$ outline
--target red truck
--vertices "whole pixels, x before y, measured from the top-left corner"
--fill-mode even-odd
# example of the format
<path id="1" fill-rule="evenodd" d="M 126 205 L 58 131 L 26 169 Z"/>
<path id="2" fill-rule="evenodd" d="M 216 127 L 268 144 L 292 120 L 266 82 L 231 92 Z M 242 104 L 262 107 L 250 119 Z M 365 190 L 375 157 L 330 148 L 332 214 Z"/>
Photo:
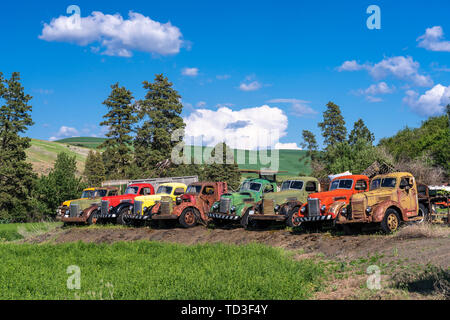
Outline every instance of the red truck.
<path id="1" fill-rule="evenodd" d="M 150 195 L 156 194 L 153 185 L 146 183 L 136 183 L 128 185 L 126 190 L 124 194 L 115 196 L 105 197 L 101 198 L 100 212 L 97 216 L 97 223 L 114 222 L 118 223 L 123 224 L 122 217 L 123 219 L 123 215 L 128 213 L 132 210 L 134 202 L 134 198 L 139 196 Z"/>
<path id="2" fill-rule="evenodd" d="M 225 182 L 197 182 L 189 185 L 185 194 L 179 197 L 175 203 L 168 197 L 164 197 L 152 208 L 151 215 L 151 220 L 155 221 L 166 220 L 178 221 L 184 228 L 189 228 L 201 223 L 207 223 L 209 219 L 207 215 L 211 207 L 215 202 L 220 200 L 221 195 L 228 192 L 227 183 Z"/>
<path id="3" fill-rule="evenodd" d="M 312 224 L 316 225 L 325 221 L 334 221 L 339 213 L 332 204 L 338 201 L 348 204 L 352 195 L 356 193 L 364 192 L 369 190 L 369 178 L 364 175 L 348 175 L 334 178 L 331 182 L 328 191 L 310 194 L 305 204 L 299 209 L 298 216 L 294 221 L 301 223 L 306 223 L 305 227 Z"/>

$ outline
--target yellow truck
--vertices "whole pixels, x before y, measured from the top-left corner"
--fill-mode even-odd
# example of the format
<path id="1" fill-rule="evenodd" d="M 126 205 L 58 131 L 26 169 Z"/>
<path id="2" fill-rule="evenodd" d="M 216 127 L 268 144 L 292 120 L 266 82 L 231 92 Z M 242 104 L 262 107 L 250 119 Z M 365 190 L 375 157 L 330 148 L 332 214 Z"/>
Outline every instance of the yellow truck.
<path id="1" fill-rule="evenodd" d="M 93 199 L 97 198 L 101 198 L 105 196 L 110 196 L 117 195 L 119 191 L 118 188 L 98 187 L 90 187 L 84 189 L 79 199 L 65 200 L 57 209 L 56 213 L 56 217 L 59 221 L 69 210 L 71 203 L 75 201 Z"/>
<path id="2" fill-rule="evenodd" d="M 143 222 L 147 221 L 151 219 L 151 210 L 156 203 L 160 201 L 163 197 L 172 199 L 173 203 L 181 202 L 180 196 L 186 192 L 187 186 L 182 183 L 175 183 L 164 183 L 159 186 L 155 195 L 139 196 L 134 199 L 134 205 L 127 214 L 124 215 L 122 220 L 124 225 L 128 225 L 139 222 Z"/>

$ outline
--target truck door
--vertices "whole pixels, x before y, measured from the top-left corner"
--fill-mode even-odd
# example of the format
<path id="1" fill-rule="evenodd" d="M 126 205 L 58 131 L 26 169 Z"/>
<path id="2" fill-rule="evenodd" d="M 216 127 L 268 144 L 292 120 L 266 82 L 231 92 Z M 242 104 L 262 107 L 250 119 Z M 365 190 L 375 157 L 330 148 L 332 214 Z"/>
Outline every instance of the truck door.
<path id="1" fill-rule="evenodd" d="M 400 183 L 398 191 L 399 201 L 402 207 L 407 213 L 408 216 L 415 215 L 417 214 L 417 193 L 414 187 L 414 183 L 411 177 L 407 176 L 400 179 Z"/>
<path id="2" fill-rule="evenodd" d="M 209 210 L 212 205 L 215 201 L 216 196 L 215 195 L 215 189 L 213 185 L 205 185 L 202 190 L 201 193 L 200 198 L 202 201 L 201 207 L 205 213 L 209 212 Z"/>

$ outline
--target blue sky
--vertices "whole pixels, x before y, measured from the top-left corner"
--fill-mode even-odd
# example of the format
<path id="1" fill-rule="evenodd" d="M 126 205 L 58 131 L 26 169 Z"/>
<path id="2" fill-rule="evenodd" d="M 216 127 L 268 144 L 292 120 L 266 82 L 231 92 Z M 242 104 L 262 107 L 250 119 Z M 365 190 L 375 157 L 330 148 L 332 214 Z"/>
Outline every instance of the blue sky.
<path id="1" fill-rule="evenodd" d="M 450 102 L 450 3 L 446 1 L 344 1 L 128 1 L 18 1 L 2 4 L 0 27 L 3 31 L 0 54 L 0 70 L 8 78 L 13 71 L 19 71 L 27 92 L 32 95 L 34 126 L 29 129 L 28 136 L 39 139 L 62 138 L 72 136 L 101 136 L 105 132 L 98 126 L 107 110 L 102 104 L 110 92 L 110 85 L 117 82 L 131 90 L 136 98 L 144 97 L 143 80 L 153 81 L 155 73 L 165 73 L 182 96 L 188 134 L 193 137 L 208 136 L 207 143 L 215 143 L 224 132 L 236 141 L 248 139 L 248 147 L 255 148 L 258 144 L 249 132 L 280 129 L 280 148 L 301 143 L 301 130 L 311 130 L 321 140 L 319 126 L 327 101 L 333 101 L 341 107 L 349 132 L 357 118 L 362 118 L 378 139 L 392 135 L 406 126 L 414 127 L 429 116 L 441 114 L 445 103 Z M 56 23 L 69 15 L 65 9 L 74 3 L 81 9 L 81 32 L 77 33 Z M 366 9 L 373 3 L 381 8 L 381 29 L 368 30 Z M 101 18 L 93 19 L 92 11 L 98 11 Z M 114 21 L 121 23 L 113 30 L 109 30 Z M 129 16 L 130 11 L 140 15 Z M 157 32 L 148 34 L 149 28 Z"/>

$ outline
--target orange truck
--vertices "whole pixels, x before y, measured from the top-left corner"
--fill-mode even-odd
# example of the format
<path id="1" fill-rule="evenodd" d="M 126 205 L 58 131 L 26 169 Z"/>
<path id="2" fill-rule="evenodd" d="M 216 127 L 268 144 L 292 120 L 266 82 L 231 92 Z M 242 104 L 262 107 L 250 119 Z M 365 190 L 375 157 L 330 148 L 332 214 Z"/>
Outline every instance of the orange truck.
<path id="1" fill-rule="evenodd" d="M 333 205 L 333 203 L 338 202 L 349 203 L 350 199 L 354 194 L 364 192 L 369 190 L 369 178 L 364 175 L 348 175 L 334 178 L 331 182 L 328 191 L 313 193 L 309 195 L 306 203 L 302 205 L 298 213 L 298 217 L 294 220 L 298 223 L 306 224 L 304 226 L 316 225 L 328 221 L 334 222 L 339 212 Z"/>

